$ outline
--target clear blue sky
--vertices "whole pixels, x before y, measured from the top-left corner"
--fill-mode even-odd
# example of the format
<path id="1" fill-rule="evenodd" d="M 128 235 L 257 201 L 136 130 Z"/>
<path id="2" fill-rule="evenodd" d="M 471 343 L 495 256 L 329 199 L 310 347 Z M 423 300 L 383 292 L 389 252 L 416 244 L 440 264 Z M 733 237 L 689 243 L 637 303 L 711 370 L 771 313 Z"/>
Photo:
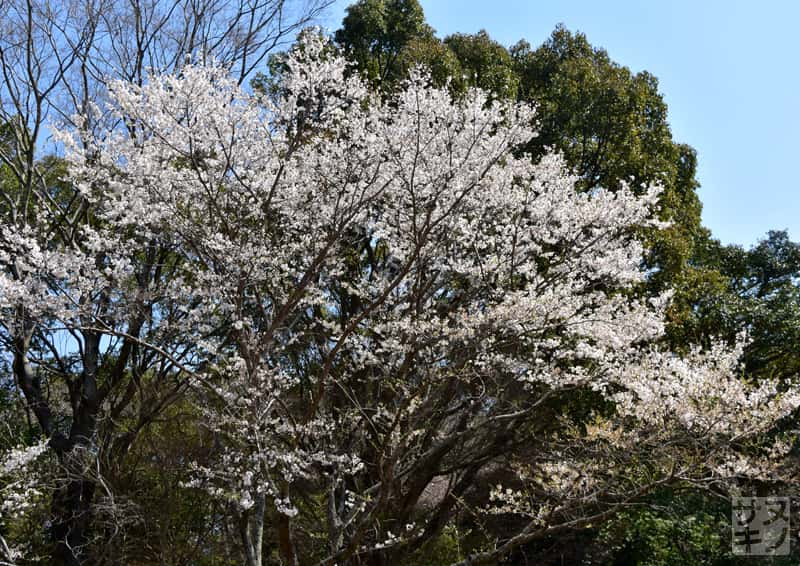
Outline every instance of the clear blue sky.
<path id="1" fill-rule="evenodd" d="M 547 0 L 421 0 L 428 20 L 440 37 L 456 32 L 472 33 L 484 28 L 496 40 L 508 46 L 525 37 L 534 47 L 542 43 L 560 21 L 570 29 L 584 32 L 592 44 L 606 48 L 612 59 L 636 71 L 647 70 L 659 78 L 661 90 L 669 106 L 669 119 L 676 141 L 688 143 L 698 151 L 704 224 L 725 243 L 752 244 L 771 229 L 787 229 L 794 240 L 800 239 L 800 178 L 794 168 L 800 164 L 800 42 L 796 39 L 800 22 L 800 1 L 682 0 Z M 333 30 L 338 28 L 349 1 L 339 0 L 331 11 L 327 27 Z"/>

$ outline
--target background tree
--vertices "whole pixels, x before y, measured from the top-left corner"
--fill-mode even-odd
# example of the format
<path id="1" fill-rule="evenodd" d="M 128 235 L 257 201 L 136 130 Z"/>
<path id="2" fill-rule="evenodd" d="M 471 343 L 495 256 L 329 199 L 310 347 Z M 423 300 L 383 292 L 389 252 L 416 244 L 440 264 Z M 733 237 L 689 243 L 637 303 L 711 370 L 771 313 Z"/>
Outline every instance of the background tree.
<path id="1" fill-rule="evenodd" d="M 723 245 L 712 238 L 700 249 L 693 260 L 697 268 L 719 274 L 720 284 L 711 292 L 703 293 L 702 298 L 692 305 L 693 316 L 685 326 L 694 329 L 700 340 L 708 340 L 712 334 L 724 336 L 732 341 L 737 333 L 746 333 L 751 341 L 745 351 L 744 361 L 746 370 L 752 375 L 790 380 L 798 371 L 797 331 L 800 308 L 798 301 L 798 277 L 800 273 L 800 245 L 790 240 L 786 231 L 770 231 L 767 236 L 748 250 L 736 245 Z"/>
<path id="2" fill-rule="evenodd" d="M 493 93 L 500 98 L 512 100 L 517 99 L 519 80 L 514 66 L 514 62 L 507 49 L 500 44 L 490 38 L 486 31 L 482 30 L 476 34 L 454 34 L 447 37 L 443 40 L 443 44 L 452 52 L 460 65 L 461 75 L 454 76 L 455 88 L 461 92 L 468 87 L 477 87 Z"/>
<path id="3" fill-rule="evenodd" d="M 335 32 L 335 39 L 344 49 L 350 59 L 357 64 L 365 78 L 375 84 L 390 85 L 405 77 L 408 69 L 402 60 L 402 53 L 409 45 L 419 53 L 422 45 L 434 43 L 433 30 L 425 21 L 424 13 L 417 0 L 363 0 L 349 6 L 341 28 Z"/>

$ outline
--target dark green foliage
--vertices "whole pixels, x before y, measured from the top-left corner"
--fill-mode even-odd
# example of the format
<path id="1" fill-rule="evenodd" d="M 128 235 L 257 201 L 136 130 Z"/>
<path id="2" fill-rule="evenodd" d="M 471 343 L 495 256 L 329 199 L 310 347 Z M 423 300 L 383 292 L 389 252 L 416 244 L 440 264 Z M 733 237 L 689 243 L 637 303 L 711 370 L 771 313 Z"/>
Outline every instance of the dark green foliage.
<path id="1" fill-rule="evenodd" d="M 616 189 L 624 182 L 637 186 L 670 181 L 668 174 L 676 175 L 679 154 L 673 144 L 666 119 L 667 108 L 658 91 L 657 79 L 646 72 L 633 74 L 626 68 L 611 61 L 605 50 L 594 48 L 583 34 L 574 34 L 562 27 L 558 27 L 547 42 L 533 52 L 524 41 L 511 48 L 520 80 L 520 94 L 522 99 L 534 101 L 539 105 L 540 134 L 528 147 L 536 155 L 543 153 L 545 147 L 559 147 L 582 179 L 584 188 L 602 187 Z"/>
<path id="2" fill-rule="evenodd" d="M 400 53 L 399 60 L 403 75 L 406 76 L 409 70 L 417 66 L 422 66 L 430 72 L 432 81 L 435 85 L 442 86 L 449 83 L 453 92 L 462 92 L 464 87 L 463 71 L 459 60 L 454 52 L 445 44 L 435 37 L 428 37 L 415 39 L 407 43 Z"/>
<path id="3" fill-rule="evenodd" d="M 444 39 L 444 43 L 456 57 L 460 65 L 461 73 L 460 77 L 454 77 L 454 82 L 461 88 L 474 86 L 491 92 L 500 98 L 514 99 L 517 95 L 519 79 L 515 71 L 513 59 L 507 50 L 500 44 L 490 38 L 486 31 L 482 30 L 474 35 L 456 33 Z"/>
<path id="4" fill-rule="evenodd" d="M 729 507 L 710 498 L 685 494 L 663 493 L 660 498 L 651 502 L 657 507 L 636 507 L 615 517 L 610 523 L 603 527 L 587 562 L 597 564 L 656 566 L 679 566 L 685 564 L 730 564 L 729 520 Z"/>
<path id="5" fill-rule="evenodd" d="M 690 289 L 695 296 L 689 305 L 691 313 L 676 330 L 684 330 L 696 341 L 701 343 L 717 335 L 733 342 L 738 333 L 745 333 L 750 342 L 745 351 L 745 371 L 752 376 L 791 378 L 800 371 L 800 244 L 791 241 L 786 231 L 772 231 L 748 251 L 737 245 L 724 246 L 710 238 L 697 249 L 693 262 L 697 272 L 712 274 L 715 282 L 704 289 L 697 285 Z"/>
<path id="6" fill-rule="evenodd" d="M 426 23 L 423 11 L 417 0 L 360 0 L 349 7 L 341 29 L 336 32 L 335 37 L 338 44 L 344 48 L 349 57 L 371 83 L 385 85 L 394 84 L 405 76 L 406 68 L 401 59 L 401 54 L 406 46 L 433 40 L 433 29 Z"/>

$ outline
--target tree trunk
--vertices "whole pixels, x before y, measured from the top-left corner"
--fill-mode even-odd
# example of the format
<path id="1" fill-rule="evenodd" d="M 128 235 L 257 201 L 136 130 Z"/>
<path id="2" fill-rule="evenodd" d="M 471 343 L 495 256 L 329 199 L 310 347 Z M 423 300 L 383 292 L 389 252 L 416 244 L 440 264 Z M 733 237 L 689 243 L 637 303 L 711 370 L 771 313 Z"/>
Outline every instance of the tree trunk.
<path id="1" fill-rule="evenodd" d="M 60 566 L 77 566 L 83 563 L 82 556 L 89 539 L 95 483 L 87 472 L 93 458 L 98 413 L 101 401 L 97 386 L 97 378 L 100 356 L 100 334 L 96 332 L 84 332 L 83 370 L 79 382 L 70 385 L 76 389 L 72 392 L 73 418 L 69 438 L 60 443 L 51 443 L 58 455 L 64 476 L 63 483 L 56 491 L 53 501 L 53 526 L 51 532 L 54 540 L 53 563 Z"/>
<path id="2" fill-rule="evenodd" d="M 88 541 L 91 516 L 91 508 L 95 487 L 94 482 L 78 477 L 69 479 L 55 494 L 53 504 L 53 510 L 54 520 L 52 530 L 52 535 L 56 543 L 53 555 L 53 563 L 59 566 L 80 566 L 83 562 L 81 556 Z"/>
<path id="3" fill-rule="evenodd" d="M 262 566 L 264 514 L 265 514 L 265 496 L 257 493 L 254 499 L 255 503 L 251 510 L 242 514 L 240 525 L 240 532 L 244 547 L 247 566 Z"/>
<path id="4" fill-rule="evenodd" d="M 297 555 L 295 551 L 291 528 L 291 518 L 282 513 L 278 513 L 277 517 L 279 545 L 284 564 L 288 566 L 296 566 L 299 564 Z"/>

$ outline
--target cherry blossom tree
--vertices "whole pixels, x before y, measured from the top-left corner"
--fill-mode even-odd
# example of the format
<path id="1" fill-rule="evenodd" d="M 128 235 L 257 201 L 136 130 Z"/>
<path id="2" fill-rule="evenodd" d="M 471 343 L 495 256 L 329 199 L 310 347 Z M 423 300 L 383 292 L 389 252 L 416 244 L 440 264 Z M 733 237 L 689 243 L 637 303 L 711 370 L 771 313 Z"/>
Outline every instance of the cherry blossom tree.
<path id="1" fill-rule="evenodd" d="M 249 565 L 262 564 L 266 537 L 273 536 L 284 563 L 357 563 L 379 557 L 398 560 L 437 535 L 458 512 L 506 520 L 503 535 L 466 563 L 492 563 L 521 545 L 606 519 L 661 486 L 679 483 L 729 488 L 742 478 L 781 479 L 791 441 L 773 430 L 800 405 L 798 390 L 767 381 L 750 384 L 740 376 L 737 351 L 718 347 L 681 357 L 658 347 L 668 295 L 644 303 L 628 291 L 645 279 L 635 227 L 652 226 L 658 189 L 579 192 L 560 155 L 548 155 L 535 164 L 517 149 L 534 137 L 532 107 L 499 101 L 476 89 L 454 101 L 446 89 L 432 88 L 424 71 L 416 71 L 398 95 L 387 99 L 371 91 L 323 38 L 310 32 L 286 56 L 278 85 L 268 93 L 247 93 L 225 66 L 187 65 L 177 74 L 155 74 L 143 83 L 112 82 L 110 111 L 128 128 L 60 134 L 70 167 L 66 179 L 88 204 L 70 237 L 57 237 L 45 220 L 31 227 L 4 225 L 0 242 L 0 305 L 9 335 L 28 328 L 73 342 L 31 362 L 31 373 L 70 362 L 65 351 L 103 344 L 97 379 L 70 381 L 69 402 L 79 403 L 95 382 L 103 401 L 89 421 L 71 429 L 74 439 L 107 458 L 126 445 L 97 437 L 97 420 L 119 418 L 129 386 L 156 379 L 173 385 L 174 396 L 194 388 L 216 448 L 212 461 L 194 463 L 192 485 L 229 504 Z M 48 409 L 33 386 L 24 392 L 54 450 L 63 442 L 57 424 L 47 428 Z M 83 479 L 69 489 L 90 490 L 97 480 Z"/>

